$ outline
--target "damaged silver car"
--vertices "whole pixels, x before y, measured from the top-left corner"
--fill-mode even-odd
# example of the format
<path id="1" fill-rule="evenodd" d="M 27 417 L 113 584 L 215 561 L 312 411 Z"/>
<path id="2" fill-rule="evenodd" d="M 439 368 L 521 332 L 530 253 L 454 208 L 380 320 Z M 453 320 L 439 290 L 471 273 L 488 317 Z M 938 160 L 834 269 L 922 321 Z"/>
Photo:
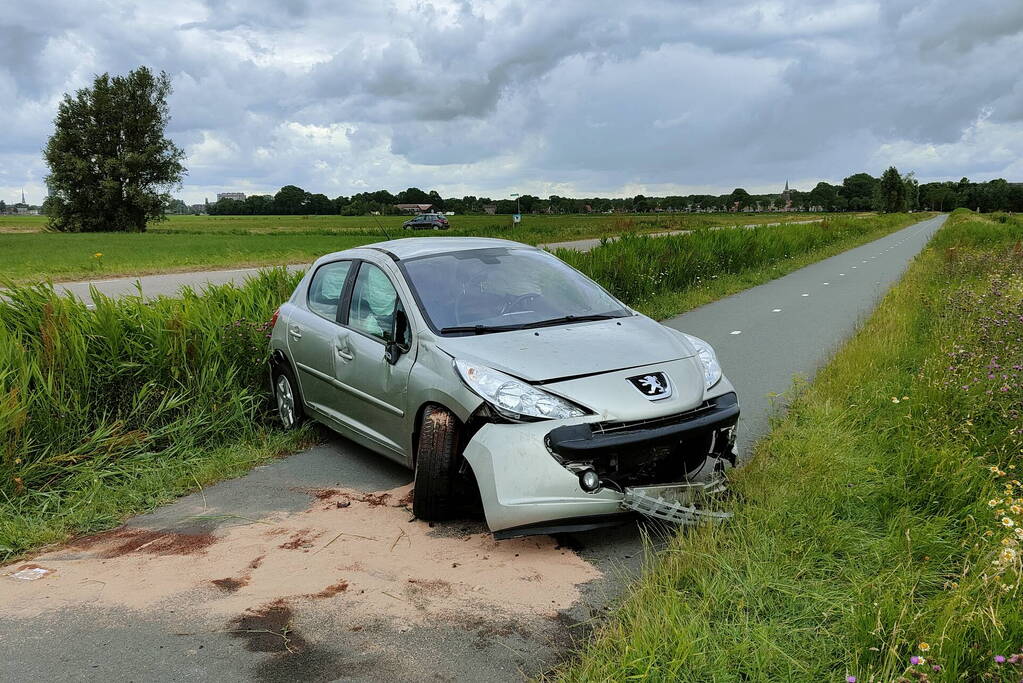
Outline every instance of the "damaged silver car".
<path id="1" fill-rule="evenodd" d="M 275 317 L 271 339 L 271 379 L 280 419 L 289 429 L 308 417 L 414 470 L 414 512 L 420 519 L 437 520 L 457 515 L 475 500 L 497 538 L 594 528 L 623 521 L 635 510 L 679 522 L 696 513 L 681 494 L 701 485 L 691 483 L 735 460 L 735 427 L 739 412 L 736 395 L 708 343 L 663 325 L 629 308 L 588 278 L 546 251 L 506 240 L 455 237 L 395 239 L 318 258 Z"/>

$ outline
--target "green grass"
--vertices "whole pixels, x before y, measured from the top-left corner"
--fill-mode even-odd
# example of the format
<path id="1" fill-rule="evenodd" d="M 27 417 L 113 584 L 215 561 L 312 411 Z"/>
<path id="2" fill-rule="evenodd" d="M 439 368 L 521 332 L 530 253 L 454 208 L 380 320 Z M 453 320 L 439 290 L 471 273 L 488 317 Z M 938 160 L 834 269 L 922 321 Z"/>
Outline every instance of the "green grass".
<path id="1" fill-rule="evenodd" d="M 655 557 L 620 607 L 575 660 L 558 673 L 565 680 L 775 681 L 840 681 L 853 674 L 861 681 L 917 680 L 914 670 L 936 680 L 979 680 L 990 671 L 996 680 L 1020 680 L 991 656 L 1018 652 L 1023 643 L 1019 555 L 1000 564 L 999 551 L 1019 548 L 1014 531 L 1023 520 L 1001 489 L 1023 469 L 1023 379 L 1023 219 L 1008 217 L 983 218 L 958 210 L 862 329 L 796 397 L 788 413 L 758 446 L 752 462 L 733 476 L 731 506 L 736 516 L 726 526 L 694 528 L 678 535 Z M 932 661 L 912 668 L 912 655 L 923 655 Z M 1012 530 L 999 523 L 1003 516 L 1015 521 Z M 1018 503 L 1023 489 L 1008 483 Z"/>
<path id="2" fill-rule="evenodd" d="M 534 244 L 647 232 L 706 228 L 742 224 L 813 219 L 813 214 L 648 214 L 640 215 L 579 215 L 525 216 L 521 225 L 513 227 L 509 216 L 451 216 L 452 229 L 444 232 L 427 231 L 407 232 L 400 230 L 403 217 L 387 216 L 173 216 L 142 234 L 97 233 L 89 234 L 44 234 L 45 217 L 0 216 L 0 277 L 20 282 L 34 282 L 49 278 L 54 281 L 221 268 L 308 263 L 323 254 L 384 239 L 381 226 L 394 238 L 406 236 L 465 236 L 498 237 Z"/>

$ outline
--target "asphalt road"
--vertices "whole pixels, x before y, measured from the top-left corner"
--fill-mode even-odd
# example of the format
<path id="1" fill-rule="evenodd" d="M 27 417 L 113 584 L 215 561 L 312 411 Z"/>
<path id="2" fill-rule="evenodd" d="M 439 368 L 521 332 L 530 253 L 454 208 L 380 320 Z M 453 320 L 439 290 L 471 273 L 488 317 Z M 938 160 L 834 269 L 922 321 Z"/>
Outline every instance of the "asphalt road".
<path id="1" fill-rule="evenodd" d="M 222 483 L 130 521 L 114 540 L 139 539 L 129 550 L 87 542 L 0 570 L 0 680 L 271 681 L 298 680 L 516 680 L 550 669 L 620 593 L 622 586 L 640 567 L 644 545 L 636 525 L 520 544 L 489 542 L 478 521 L 467 520 L 431 527 L 399 517 L 386 538 L 355 536 L 359 528 L 345 526 L 343 514 L 358 512 L 368 520 L 373 513 L 364 503 L 347 503 L 329 491 L 341 488 L 382 492 L 408 483 L 409 473 L 337 436 L 325 444 Z M 768 394 L 786 392 L 795 374 L 809 377 L 852 332 L 945 219 L 943 215 L 665 322 L 712 342 L 743 404 L 739 448 L 748 453 L 750 443 L 765 431 L 772 404 Z M 288 573 L 278 569 L 275 576 L 243 574 L 241 590 L 228 596 L 205 583 L 171 591 L 191 577 L 214 576 L 234 552 L 239 567 L 270 564 L 287 554 Z M 330 519 L 330 531 L 349 532 L 350 538 L 310 535 L 308 544 L 276 543 L 277 528 L 315 530 L 318 519 Z M 340 595 L 305 592 L 315 579 L 302 570 L 312 567 L 351 578 Z M 380 613 L 359 611 L 358 582 L 390 581 L 395 588 L 378 591 L 396 602 L 372 603 Z M 397 570 L 409 561 L 425 570 L 442 564 L 452 581 L 420 581 Z M 496 585 L 472 586 L 472 576 L 454 580 L 463 562 L 475 563 Z M 36 564 L 55 573 L 31 582 L 14 579 L 11 572 Z M 166 544 L 171 537 L 214 543 L 192 555 Z M 384 565 L 362 566 L 362 551 L 375 543 Z M 558 609 L 518 611 L 518 603 L 556 604 Z M 538 562 L 527 576 L 515 576 L 520 562 Z M 442 591 L 432 596 L 409 590 L 414 584 Z M 233 605 L 245 609 L 233 620 L 223 609 Z M 515 602 L 499 601 L 503 590 L 515 591 Z M 470 612 L 468 606 L 482 604 L 486 610 Z"/>
<path id="2" fill-rule="evenodd" d="M 113 297 L 140 293 L 149 298 L 177 295 L 181 288 L 186 286 L 201 290 L 207 286 L 231 283 L 240 284 L 258 272 L 261 268 L 244 268 L 223 270 L 159 274 L 137 277 L 127 277 L 54 284 L 57 291 L 70 293 L 87 302 L 91 301 L 91 288 L 95 287 L 102 294 Z M 584 239 L 539 245 L 552 251 L 560 248 L 581 251 L 588 251 L 601 244 L 602 239 Z M 747 228 L 780 225 L 776 222 L 727 226 L 714 229 Z M 670 235 L 687 234 L 693 231 L 681 230 L 648 234 L 653 237 Z M 307 269 L 308 264 L 287 265 L 292 272 Z M 821 222 L 822 218 L 792 222 L 796 224 Z"/>

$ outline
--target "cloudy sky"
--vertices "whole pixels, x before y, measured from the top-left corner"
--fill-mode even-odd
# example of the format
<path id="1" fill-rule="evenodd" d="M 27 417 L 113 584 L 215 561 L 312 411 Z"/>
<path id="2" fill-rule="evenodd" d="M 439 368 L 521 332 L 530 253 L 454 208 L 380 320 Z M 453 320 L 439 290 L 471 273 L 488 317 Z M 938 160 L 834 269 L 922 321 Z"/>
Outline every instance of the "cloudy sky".
<path id="1" fill-rule="evenodd" d="M 221 191 L 271 192 L 290 182 L 331 197 L 374 189 L 436 188 L 445 196 L 528 194 L 577 196 L 726 192 L 739 185 L 753 192 L 778 191 L 786 179 L 802 189 L 863 170 L 877 174 L 891 163 L 924 179 L 1023 180 L 1023 4 L 1020 0 L 768 2 L 630 0 L 482 1 L 191 0 L 159 3 L 82 0 L 36 0 L 6 4 L 0 15 L 0 199 L 42 201 L 46 168 L 40 156 L 62 93 L 87 85 L 97 72 L 123 73 L 141 64 L 169 73 L 173 81 L 169 135 L 186 151 L 188 174 L 177 195 L 192 203 Z"/>

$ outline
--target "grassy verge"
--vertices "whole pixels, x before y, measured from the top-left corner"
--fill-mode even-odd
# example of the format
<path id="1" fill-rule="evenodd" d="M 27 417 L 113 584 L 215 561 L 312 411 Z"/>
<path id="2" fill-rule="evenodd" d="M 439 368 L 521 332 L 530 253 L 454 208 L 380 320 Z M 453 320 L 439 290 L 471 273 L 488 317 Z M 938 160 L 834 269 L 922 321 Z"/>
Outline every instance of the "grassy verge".
<path id="1" fill-rule="evenodd" d="M 289 216 L 233 216 L 213 217 L 175 216 L 142 234 L 105 233 L 61 234 L 38 232 L 45 226 L 45 217 L 0 216 L 0 277 L 22 282 L 144 275 L 153 273 L 310 262 L 322 254 L 384 239 L 381 226 L 393 237 L 414 236 L 456 236 L 499 237 L 531 244 L 673 230 L 692 230 L 762 222 L 783 222 L 814 219 L 814 214 L 684 214 L 650 214 L 633 216 L 582 215 L 526 216 L 520 225 L 512 227 L 510 216 L 452 216 L 452 229 L 444 232 L 424 231 L 409 233 L 401 230 L 402 217 Z"/>
<path id="2" fill-rule="evenodd" d="M 953 216 L 861 330 L 802 393 L 758 449 L 752 462 L 734 476 L 733 520 L 724 527 L 694 529 L 673 539 L 666 552 L 656 557 L 614 617 L 597 633 L 578 660 L 559 673 L 566 680 L 626 680 L 733 681 L 766 680 L 834 681 L 853 676 L 862 681 L 1021 679 L 1011 654 L 1023 646 L 1019 546 L 1023 491 L 1016 479 L 1021 468 L 1023 393 L 1023 220 L 1006 216 L 991 220 L 960 211 Z"/>
<path id="3" fill-rule="evenodd" d="M 770 226 L 741 230 L 704 230 L 685 235 L 653 238 L 629 235 L 586 252 L 556 250 L 558 256 L 593 278 L 618 297 L 651 317 L 661 319 L 784 275 L 804 266 L 873 240 L 926 218 L 934 214 L 894 214 L 859 217 L 845 215 L 828 217 L 823 223 Z"/>
<path id="4" fill-rule="evenodd" d="M 183 297 L 145 302 L 136 297 L 95 299 L 95 311 L 46 287 L 14 287 L 0 303 L 0 561 L 76 532 L 110 526 L 132 512 L 147 509 L 179 493 L 243 471 L 251 465 L 298 446 L 304 435 L 283 435 L 270 427 L 266 371 L 267 321 L 298 280 L 280 269 L 265 272 L 242 287 L 212 287 L 200 296 L 186 291 Z"/>

